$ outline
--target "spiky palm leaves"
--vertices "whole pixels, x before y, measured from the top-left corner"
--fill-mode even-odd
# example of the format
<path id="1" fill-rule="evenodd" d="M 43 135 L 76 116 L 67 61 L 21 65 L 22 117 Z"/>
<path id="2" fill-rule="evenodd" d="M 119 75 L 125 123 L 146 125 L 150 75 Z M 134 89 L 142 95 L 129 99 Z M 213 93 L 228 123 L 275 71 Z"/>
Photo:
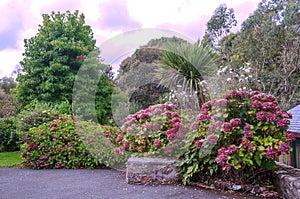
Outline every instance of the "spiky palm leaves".
<path id="1" fill-rule="evenodd" d="M 216 70 L 216 54 L 211 51 L 211 49 L 204 44 L 198 41 L 194 44 L 184 43 L 177 45 L 170 45 L 167 50 L 163 50 L 163 56 L 161 64 L 161 68 L 156 72 L 161 79 L 160 84 L 173 90 L 179 90 L 176 88 L 180 87 L 185 99 L 189 98 L 190 102 L 194 95 L 198 100 L 193 100 L 195 105 L 199 108 L 202 104 L 209 100 L 209 96 L 204 84 L 206 78 L 214 74 Z"/>

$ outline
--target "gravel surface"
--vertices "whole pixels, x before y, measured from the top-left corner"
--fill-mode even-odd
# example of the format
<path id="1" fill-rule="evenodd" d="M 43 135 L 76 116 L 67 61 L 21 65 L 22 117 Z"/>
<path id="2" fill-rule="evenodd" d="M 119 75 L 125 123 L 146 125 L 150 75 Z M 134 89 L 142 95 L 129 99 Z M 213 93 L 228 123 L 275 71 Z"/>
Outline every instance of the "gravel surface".
<path id="1" fill-rule="evenodd" d="M 125 174 L 119 171 L 103 169 L 89 170 L 37 170 L 8 168 L 0 168 L 0 199 L 6 199 L 21 198 L 32 199 L 39 198 L 37 199 L 46 198 L 52 199 L 59 198 L 90 198 L 113 199 L 172 199 L 185 199 L 192 198 L 215 199 L 220 199 L 241 198 L 214 192 L 213 192 L 192 187 L 177 185 L 130 185 L 125 182 Z"/>

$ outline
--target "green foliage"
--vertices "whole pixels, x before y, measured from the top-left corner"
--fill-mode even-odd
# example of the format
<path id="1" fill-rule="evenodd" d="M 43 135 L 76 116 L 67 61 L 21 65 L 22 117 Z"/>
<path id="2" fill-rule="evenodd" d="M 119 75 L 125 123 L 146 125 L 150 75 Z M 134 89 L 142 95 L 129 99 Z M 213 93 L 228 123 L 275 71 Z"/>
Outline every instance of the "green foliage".
<path id="1" fill-rule="evenodd" d="M 31 128 L 25 135 L 24 139 L 25 143 L 21 147 L 22 158 L 25 158 L 25 163 L 29 166 L 36 169 L 40 169 L 53 168 L 57 169 L 66 168 L 94 168 L 99 166 L 99 162 L 87 149 L 80 136 L 76 131 L 76 121 L 72 118 L 63 118 L 61 119 L 57 119 L 47 123 L 43 124 L 38 127 Z"/>
<path id="2" fill-rule="evenodd" d="M 94 48 L 96 42 L 93 38 L 93 34 L 90 26 L 86 25 L 83 13 L 79 15 L 78 10 L 71 14 L 68 10 L 66 13 L 52 12 L 51 15 L 43 14 L 43 23 L 39 27 L 38 32 L 34 37 L 24 40 L 25 51 L 23 54 L 25 58 L 21 61 L 22 72 L 18 75 L 17 80 L 19 83 L 17 87 L 17 99 L 24 106 L 35 100 L 43 102 L 58 104 L 66 100 L 71 103 L 72 101 L 72 91 L 75 77 L 84 59 Z"/>
<path id="3" fill-rule="evenodd" d="M 23 160 L 19 152 L 0 152 L 0 167 L 10 167 L 15 166 L 21 163 L 22 163 Z"/>
<path id="4" fill-rule="evenodd" d="M 216 55 L 212 52 L 210 48 L 203 43 L 199 42 L 192 45 L 185 43 L 179 45 L 170 45 L 168 50 L 163 50 L 163 55 L 161 68 L 157 71 L 158 75 L 161 79 L 160 84 L 165 86 L 173 90 L 178 90 L 178 86 L 181 86 L 182 90 L 186 96 L 193 95 L 196 93 L 197 98 L 195 106 L 198 107 L 209 99 L 208 92 L 205 86 L 205 78 L 213 75 L 215 71 L 215 67 Z"/>
<path id="5" fill-rule="evenodd" d="M 0 151 L 18 151 L 20 147 L 20 140 L 16 130 L 17 126 L 16 128 L 17 123 L 15 118 L 3 118 L 1 119 L 0 120 Z"/>
<path id="6" fill-rule="evenodd" d="M 19 111 L 20 107 L 19 103 L 17 103 L 15 96 L 16 95 L 12 93 L 8 93 L 4 92 L 0 87 L 0 118 L 11 117 L 17 115 Z"/>
<path id="7" fill-rule="evenodd" d="M 219 174 L 225 178 L 233 175 L 238 181 L 238 183 L 253 183 L 252 180 L 257 178 L 261 172 L 274 169 L 276 157 L 290 151 L 290 145 L 294 138 L 287 131 L 289 124 L 288 120 L 292 115 L 281 111 L 275 97 L 258 92 L 249 92 L 233 91 L 222 96 L 220 100 L 213 100 L 206 103 L 202 106 L 202 111 L 198 116 L 196 121 L 192 124 L 193 134 L 191 141 L 186 146 L 186 151 L 178 165 L 184 176 L 183 182 L 186 184 L 196 175 L 202 173 L 208 173 L 211 175 Z M 246 177 L 251 175 L 251 179 Z"/>
<path id="8" fill-rule="evenodd" d="M 15 78 L 9 77 L 4 77 L 0 79 L 0 88 L 4 90 L 3 91 L 7 94 L 11 93 L 12 91 L 12 89 L 16 88 L 17 84 L 14 79 Z"/>
<path id="9" fill-rule="evenodd" d="M 55 108 L 51 105 L 49 103 L 45 103 L 33 102 L 32 104 L 28 105 L 22 110 L 18 116 L 18 130 L 20 134 L 21 138 L 23 138 L 25 133 L 31 128 L 40 126 L 41 125 L 60 117 L 62 115 L 58 109 L 57 111 L 58 106 Z"/>
<path id="10" fill-rule="evenodd" d="M 128 158 L 129 158 L 128 154 L 121 156 L 117 155 L 115 149 L 118 144 L 116 141 L 117 137 L 121 132 L 120 128 L 109 126 L 102 126 L 96 123 L 88 121 L 79 121 L 76 126 L 76 130 L 86 147 L 92 155 L 96 157 L 101 165 L 109 166 L 107 167 L 121 165 L 117 168 L 122 168 L 125 164 Z"/>
<path id="11" fill-rule="evenodd" d="M 300 42 L 299 30 L 300 26 L 299 19 L 299 12 L 300 2 L 297 0 L 267 0 L 259 3 L 258 7 L 252 15 L 247 18 L 243 23 L 240 31 L 223 38 L 219 45 L 221 45 L 221 57 L 223 58 L 220 64 L 222 73 L 228 81 L 224 85 L 224 81 L 221 83 L 229 89 L 259 90 L 266 93 L 269 93 L 275 96 L 283 109 L 287 110 L 299 104 L 300 89 L 299 88 L 299 59 L 300 55 L 299 48 Z M 248 72 L 245 74 L 245 65 Z"/>
<path id="12" fill-rule="evenodd" d="M 213 47 L 217 48 L 219 43 L 223 37 L 224 37 L 229 33 L 230 33 L 231 28 L 237 25 L 237 22 L 235 18 L 234 10 L 231 8 L 227 9 L 227 8 L 226 4 L 221 4 L 214 12 L 214 14 L 207 23 L 207 28 L 205 32 L 204 38 L 204 41 L 209 42 Z"/>
<path id="13" fill-rule="evenodd" d="M 113 90 L 115 86 L 112 81 L 112 68 L 100 63 L 99 58 L 100 52 L 98 48 L 90 53 L 83 63 L 77 76 L 73 91 L 73 112 L 76 117 L 82 120 L 90 120 L 97 121 L 101 124 L 109 124 L 112 116 L 111 103 L 111 97 Z"/>

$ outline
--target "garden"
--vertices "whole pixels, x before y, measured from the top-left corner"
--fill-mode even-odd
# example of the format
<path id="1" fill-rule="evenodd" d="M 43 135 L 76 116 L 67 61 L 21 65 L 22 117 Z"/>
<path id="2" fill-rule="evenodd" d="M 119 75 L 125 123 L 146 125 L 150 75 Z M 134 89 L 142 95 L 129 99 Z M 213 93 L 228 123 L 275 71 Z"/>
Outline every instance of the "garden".
<path id="1" fill-rule="evenodd" d="M 1 106 L 0 119 L 0 166 L 36 169 L 92 169 L 111 168 L 119 170 L 126 170 L 126 163 L 129 157 L 152 157 L 166 159 L 175 159 L 182 184 L 229 191 L 236 191 L 263 197 L 279 197 L 274 180 L 274 172 L 278 167 L 275 163 L 279 156 L 290 153 L 294 135 L 287 132 L 292 115 L 285 111 L 299 102 L 300 93 L 297 84 L 299 77 L 299 41 L 299 35 L 290 12 L 296 12 L 293 1 L 281 3 L 263 1 L 251 17 L 244 22 L 240 31 L 231 34 L 230 30 L 236 23 L 233 10 L 222 4 L 208 22 L 204 38 L 192 44 L 180 38 L 166 38 L 154 39 L 121 62 L 118 76 L 114 77 L 111 66 L 103 64 L 99 58 L 101 51 L 96 45 L 91 27 L 85 24 L 84 15 L 74 12 L 44 14 L 37 36 L 24 40 L 25 53 L 21 65 L 22 70 L 15 79 L 5 77 L 0 80 L 0 102 Z M 276 19 L 278 13 L 283 14 L 277 24 L 269 22 Z M 152 79 L 150 84 L 137 84 L 148 78 Z M 292 28 L 285 29 L 287 25 Z"/>

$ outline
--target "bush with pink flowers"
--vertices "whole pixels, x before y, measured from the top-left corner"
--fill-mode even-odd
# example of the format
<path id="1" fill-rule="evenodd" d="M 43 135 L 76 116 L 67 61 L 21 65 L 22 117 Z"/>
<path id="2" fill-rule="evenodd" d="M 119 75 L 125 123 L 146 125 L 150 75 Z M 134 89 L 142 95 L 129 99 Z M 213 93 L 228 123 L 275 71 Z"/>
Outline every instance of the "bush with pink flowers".
<path id="1" fill-rule="evenodd" d="M 21 152 L 22 156 L 25 160 L 26 165 L 32 168 L 37 169 L 49 169 L 56 168 L 54 169 L 69 168 L 94 168 L 100 165 L 99 161 L 94 155 L 89 152 L 80 135 L 76 130 L 76 125 L 77 121 L 72 117 L 70 118 L 64 118 L 56 119 L 51 122 L 46 123 L 41 125 L 37 127 L 30 128 L 29 131 L 24 132 L 24 143 L 21 147 Z"/>
<path id="2" fill-rule="evenodd" d="M 270 171 L 274 169 L 276 156 L 290 152 L 290 145 L 294 138 L 291 134 L 287 133 L 289 122 L 291 115 L 286 112 L 282 112 L 279 105 L 274 97 L 257 91 L 253 92 L 232 91 L 221 96 L 219 100 L 211 100 L 203 105 L 201 112 L 191 126 L 193 133 L 184 155 L 182 156 L 178 165 L 184 176 L 184 183 L 188 183 L 191 180 L 204 179 L 203 176 L 206 176 L 205 181 L 209 176 L 216 175 L 226 179 L 234 178 L 237 183 L 258 183 L 261 173 Z"/>
<path id="3" fill-rule="evenodd" d="M 185 137 L 189 129 L 183 124 L 186 122 L 185 119 L 179 111 L 178 106 L 168 102 L 167 103 L 154 105 L 151 106 L 146 109 L 138 111 L 134 114 L 128 116 L 124 119 L 124 123 L 121 128 L 122 132 L 118 136 L 116 140 L 118 146 L 116 150 L 119 154 L 123 151 L 145 155 L 150 155 L 154 153 L 158 154 L 159 153 L 170 154 L 169 152 L 173 149 L 179 146 Z"/>

